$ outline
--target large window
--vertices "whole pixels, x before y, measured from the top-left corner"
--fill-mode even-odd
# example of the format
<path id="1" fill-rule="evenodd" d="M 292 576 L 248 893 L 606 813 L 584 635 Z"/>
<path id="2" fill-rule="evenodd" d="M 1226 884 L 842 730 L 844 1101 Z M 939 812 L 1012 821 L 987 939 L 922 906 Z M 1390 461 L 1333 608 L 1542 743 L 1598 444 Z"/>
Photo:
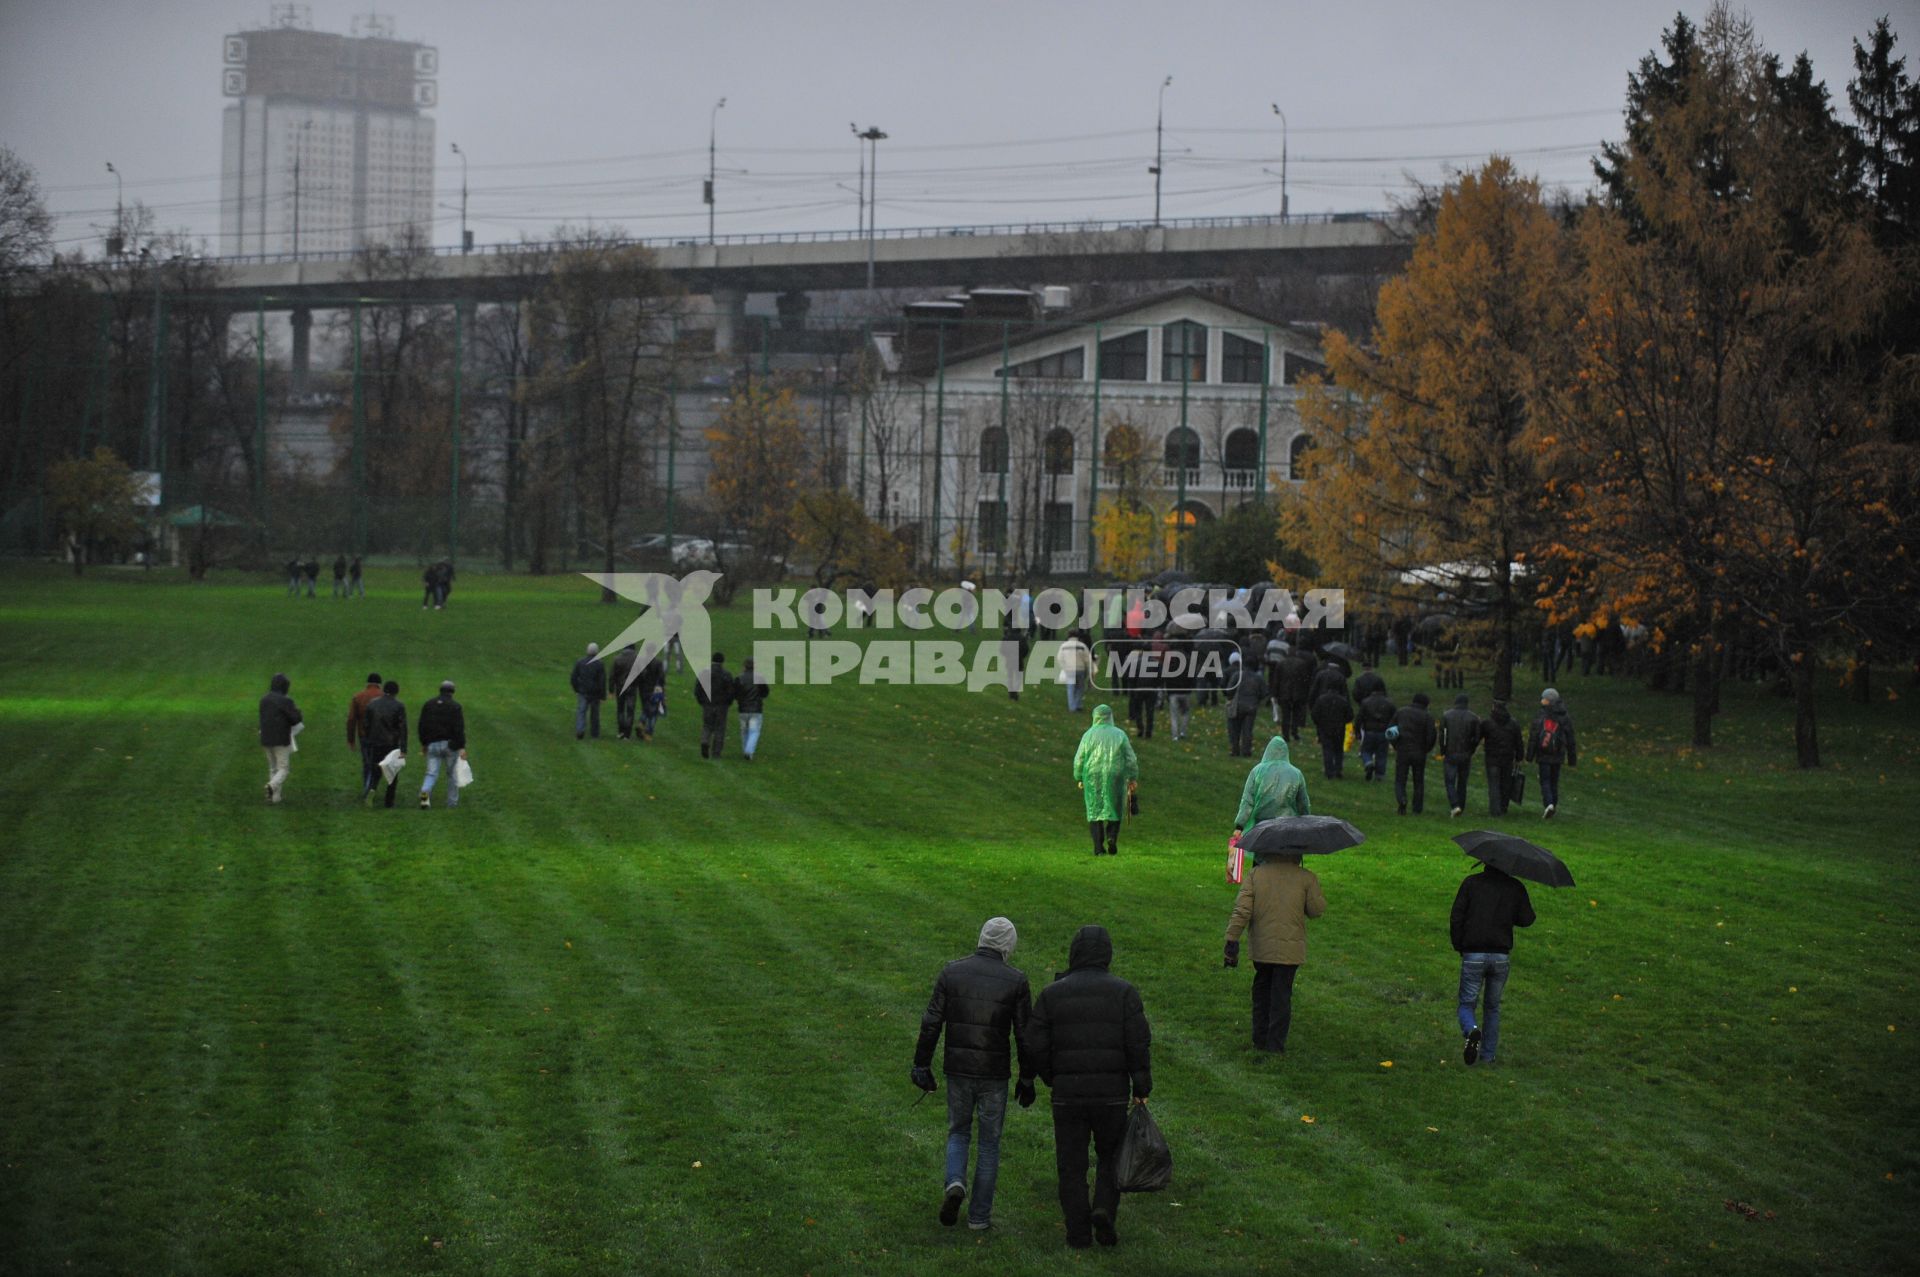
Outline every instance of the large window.
<path id="1" fill-rule="evenodd" d="M 1256 470 L 1261 463 L 1259 456 L 1259 436 L 1255 430 L 1242 427 L 1234 430 L 1226 436 L 1224 448 L 1224 465 L 1229 470 Z"/>
<path id="2" fill-rule="evenodd" d="M 1007 511 L 1005 503 L 998 501 L 982 501 L 977 504 L 976 524 L 978 545 L 981 553 L 1002 553 L 1006 547 Z"/>
<path id="3" fill-rule="evenodd" d="M 1074 548 L 1074 536 L 1073 505 L 1068 502 L 1049 502 L 1045 504 L 1042 528 L 1045 552 L 1051 554 L 1069 551 Z"/>
<path id="4" fill-rule="evenodd" d="M 1177 321 L 1164 327 L 1162 336 L 1163 352 L 1161 380 L 1170 383 L 1203 383 L 1206 379 L 1207 353 L 1207 330 L 1193 321 Z"/>
<path id="5" fill-rule="evenodd" d="M 1263 342 L 1251 340 L 1230 333 L 1223 336 L 1222 360 L 1222 381 L 1231 384 L 1260 384 L 1265 378 L 1265 346 Z"/>
<path id="6" fill-rule="evenodd" d="M 1084 349 L 1077 347 L 1047 356 L 1013 365 L 1004 370 L 1004 374 L 1020 379 L 1062 379 L 1079 380 L 1084 378 Z M 1002 370 L 996 368 L 995 375 L 1003 375 Z"/>
<path id="7" fill-rule="evenodd" d="M 1294 436 L 1289 445 L 1289 478 L 1297 480 L 1303 477 L 1303 469 L 1306 463 L 1307 454 L 1311 451 L 1313 445 L 1309 435 L 1302 433 Z"/>
<path id="8" fill-rule="evenodd" d="M 1009 453 L 1008 434 L 1003 428 L 996 426 L 982 430 L 979 442 L 979 469 L 982 474 L 1007 474 Z"/>
<path id="9" fill-rule="evenodd" d="M 1288 385 L 1300 384 L 1308 376 L 1324 376 L 1327 370 L 1324 364 L 1287 352 L 1284 356 L 1283 366 L 1284 372 L 1284 383 Z"/>
<path id="10" fill-rule="evenodd" d="M 1074 458 L 1074 438 L 1072 433 L 1064 428 L 1056 428 L 1048 433 L 1044 441 L 1044 472 L 1049 475 L 1072 475 Z"/>
<path id="11" fill-rule="evenodd" d="M 1099 375 L 1104 380 L 1146 381 L 1148 373 L 1148 334 L 1145 330 L 1100 342 Z"/>
<path id="12" fill-rule="evenodd" d="M 1201 446 L 1199 436 L 1188 427 L 1177 427 L 1167 435 L 1164 450 L 1164 465 L 1170 470 L 1197 470 L 1201 463 Z"/>

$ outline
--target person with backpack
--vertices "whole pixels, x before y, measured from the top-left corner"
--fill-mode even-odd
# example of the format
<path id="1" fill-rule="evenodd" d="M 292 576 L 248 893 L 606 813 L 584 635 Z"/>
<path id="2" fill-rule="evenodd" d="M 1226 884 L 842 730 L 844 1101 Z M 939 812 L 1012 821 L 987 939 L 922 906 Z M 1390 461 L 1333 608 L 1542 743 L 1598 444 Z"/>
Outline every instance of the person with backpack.
<path id="1" fill-rule="evenodd" d="M 1014 924 L 1006 917 L 993 917 L 982 926 L 974 954 L 946 964 L 936 980 L 920 1028 L 910 1080 L 925 1093 L 936 1089 L 931 1067 L 934 1050 L 945 1030 L 943 1070 L 946 1079 L 949 1122 L 940 1221 L 948 1227 L 958 1223 L 961 1205 L 967 1198 L 966 1165 L 976 1121 L 979 1133 L 967 1226 L 976 1232 L 990 1229 L 1010 1080 L 1016 1058 L 1020 1069 L 1015 1095 L 1021 1107 L 1030 1107 L 1036 1098 L 1035 1073 L 1028 1033 L 1032 1007 L 1028 977 L 1009 961 L 1018 939 Z"/>
<path id="2" fill-rule="evenodd" d="M 1455 698 L 1453 707 L 1442 715 L 1439 731 L 1439 745 L 1443 754 L 1443 774 L 1452 817 L 1457 818 L 1464 812 L 1472 755 L 1482 740 L 1482 721 L 1469 709 L 1469 696 L 1461 692 Z"/>
<path id="3" fill-rule="evenodd" d="M 1527 761 L 1537 764 L 1543 818 L 1550 819 L 1555 815 L 1560 795 L 1559 784 L 1561 766 L 1577 767 L 1577 745 L 1572 721 L 1557 690 L 1549 686 L 1541 694 L 1541 711 L 1534 721 L 1527 745 Z"/>
<path id="4" fill-rule="evenodd" d="M 1515 764 L 1524 754 L 1524 739 L 1522 727 L 1512 716 L 1505 701 L 1494 701 L 1488 719 L 1483 725 L 1482 739 L 1489 796 L 1489 814 L 1494 817 L 1503 816 L 1514 799 Z"/>

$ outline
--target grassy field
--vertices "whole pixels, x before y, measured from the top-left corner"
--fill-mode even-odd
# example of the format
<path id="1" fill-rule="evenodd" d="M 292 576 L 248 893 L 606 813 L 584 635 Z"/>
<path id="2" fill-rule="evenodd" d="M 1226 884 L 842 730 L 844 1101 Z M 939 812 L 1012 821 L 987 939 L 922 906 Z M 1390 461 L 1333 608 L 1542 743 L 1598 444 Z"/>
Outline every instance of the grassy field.
<path id="1" fill-rule="evenodd" d="M 572 740 L 569 663 L 626 624 L 583 580 L 463 577 L 447 612 L 422 612 L 409 574 L 376 575 L 365 602 L 289 601 L 270 579 L 192 586 L 165 574 L 10 569 L 0 594 L 0 1272 L 896 1273 L 1641 1272 L 1914 1271 L 1920 1144 L 1914 1041 L 1920 785 L 1913 701 L 1823 705 L 1824 771 L 1793 771 L 1785 703 L 1730 687 L 1719 749 L 1687 751 L 1684 703 L 1601 679 L 1561 679 L 1583 746 L 1558 820 L 1508 820 L 1562 853 L 1580 886 L 1533 893 L 1540 920 L 1517 944 L 1498 1070 L 1461 1066 L 1445 915 L 1467 862 L 1446 836 L 1484 822 L 1483 783 L 1461 823 L 1447 820 L 1436 764 L 1425 817 L 1395 817 L 1389 787 L 1310 780 L 1316 810 L 1349 816 L 1372 836 L 1366 848 L 1316 861 L 1331 907 L 1313 929 L 1285 1062 L 1256 1058 L 1245 1043 L 1249 970 L 1223 971 L 1221 850 L 1244 772 L 1210 711 L 1189 743 L 1141 742 L 1144 812 L 1113 859 L 1091 857 L 1068 765 L 1080 728 L 1053 687 L 1026 695 L 848 685 L 775 691 L 759 761 L 701 761 L 687 677 L 654 744 Z M 1124 1201 L 1119 1252 L 1067 1252 L 1055 1197 L 1046 1103 L 1010 1113 L 993 1233 L 937 1225 L 944 1097 L 916 1106 L 906 1074 L 930 980 L 998 912 L 1019 924 L 1017 962 L 1041 985 L 1082 923 L 1106 924 L 1155 1028 L 1156 1111 L 1177 1158 L 1172 1191 Z M 459 810 L 361 810 L 345 705 L 371 667 L 400 681 L 414 710 L 443 676 L 459 680 L 477 781 Z M 310 724 L 282 807 L 263 805 L 254 706 L 273 670 L 286 670 Z M 735 666 L 749 639 L 744 606 L 716 621 Z M 1392 692 L 1410 695 L 1424 671 L 1387 669 Z"/>

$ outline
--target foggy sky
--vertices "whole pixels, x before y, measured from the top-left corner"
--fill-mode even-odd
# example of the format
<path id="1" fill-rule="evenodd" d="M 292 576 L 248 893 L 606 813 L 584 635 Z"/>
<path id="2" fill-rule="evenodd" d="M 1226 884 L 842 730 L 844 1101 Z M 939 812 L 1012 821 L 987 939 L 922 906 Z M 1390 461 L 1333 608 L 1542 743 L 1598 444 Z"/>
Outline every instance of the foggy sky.
<path id="1" fill-rule="evenodd" d="M 709 114 L 717 98 L 720 233 L 853 228 L 858 150 L 848 124 L 881 127 L 878 221 L 881 228 L 1152 217 L 1155 98 L 1167 74 L 1164 218 L 1277 212 L 1280 124 L 1268 105 L 1277 101 L 1288 116 L 1288 189 L 1293 213 L 1382 209 L 1412 173 L 1428 181 L 1501 150 L 1546 182 L 1586 187 L 1597 142 L 1618 136 L 1627 75 L 1675 15 L 1676 0 L 1287 3 L 989 2 L 929 4 L 826 0 L 636 3 L 578 0 L 525 4 L 390 0 L 399 35 L 440 49 L 435 240 L 457 241 L 460 168 L 447 143 L 458 142 L 470 158 L 470 221 L 481 244 L 544 235 L 561 222 L 619 225 L 634 235 L 703 238 Z M 158 223 L 216 241 L 223 35 L 269 24 L 269 0 L 0 0 L 0 141 L 36 167 L 66 252 L 85 245 L 113 216 L 112 160 L 124 175 L 126 198 L 155 206 Z M 1784 59 L 1806 49 L 1844 116 L 1851 43 L 1889 12 L 1911 71 L 1920 70 L 1920 4 L 1913 0 L 1749 0 L 1760 40 Z M 312 27 L 345 33 L 360 4 L 314 0 Z"/>

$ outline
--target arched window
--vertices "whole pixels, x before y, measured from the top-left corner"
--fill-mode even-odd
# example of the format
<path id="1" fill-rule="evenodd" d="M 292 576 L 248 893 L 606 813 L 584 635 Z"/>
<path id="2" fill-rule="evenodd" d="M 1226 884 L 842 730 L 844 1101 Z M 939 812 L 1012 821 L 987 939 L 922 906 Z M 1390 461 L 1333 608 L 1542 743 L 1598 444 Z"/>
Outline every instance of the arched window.
<path id="1" fill-rule="evenodd" d="M 1227 435 L 1224 446 L 1224 465 L 1229 470 L 1254 470 L 1260 466 L 1259 447 L 1259 437 L 1257 431 L 1243 427 L 1232 431 Z"/>
<path id="2" fill-rule="evenodd" d="M 1299 433 L 1294 436 L 1289 445 L 1289 478 L 1297 480 L 1303 477 L 1303 468 L 1307 455 L 1313 448 L 1311 437 L 1305 433 Z"/>
<path id="3" fill-rule="evenodd" d="M 1044 461 L 1045 473 L 1049 475 L 1071 475 L 1074 463 L 1074 439 L 1071 431 L 1064 428 L 1056 428 L 1048 433 L 1044 441 Z"/>
<path id="4" fill-rule="evenodd" d="M 1206 381 L 1207 359 L 1207 330 L 1200 324 L 1182 319 L 1164 326 L 1162 336 L 1162 382 L 1198 384 Z"/>
<path id="5" fill-rule="evenodd" d="M 1166 435 L 1164 450 L 1164 465 L 1170 470 L 1186 469 L 1197 470 L 1201 463 L 1201 448 L 1199 436 L 1188 427 L 1177 427 Z"/>
<path id="6" fill-rule="evenodd" d="M 981 432 L 979 444 L 979 471 L 984 474 L 1002 474 L 1007 472 L 1009 451 L 1007 432 L 1003 428 L 996 426 L 985 429 Z"/>

